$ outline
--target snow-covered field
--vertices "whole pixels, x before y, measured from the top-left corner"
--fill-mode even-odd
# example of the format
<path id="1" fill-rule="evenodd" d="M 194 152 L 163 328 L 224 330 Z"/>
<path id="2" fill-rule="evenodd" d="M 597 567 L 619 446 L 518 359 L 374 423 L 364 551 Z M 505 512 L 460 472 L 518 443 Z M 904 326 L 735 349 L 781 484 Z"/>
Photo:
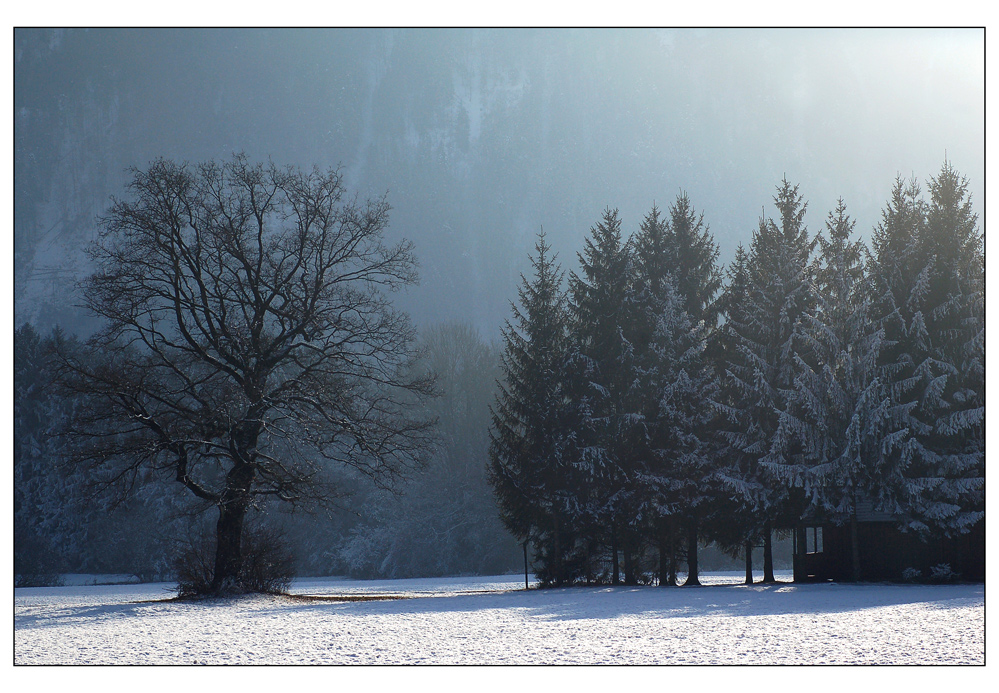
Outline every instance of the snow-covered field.
<path id="1" fill-rule="evenodd" d="M 251 596 L 228 602 L 170 602 L 172 584 L 89 585 L 15 589 L 14 663 L 24 664 L 638 664 L 984 664 L 984 585 L 793 585 L 786 573 L 780 585 L 742 585 L 739 573 L 703 575 L 704 588 L 606 587 L 523 591 L 523 576 L 379 581 L 305 579 L 294 582 L 290 591 L 299 595 L 400 597 L 365 601 L 300 600 L 287 597 Z"/>

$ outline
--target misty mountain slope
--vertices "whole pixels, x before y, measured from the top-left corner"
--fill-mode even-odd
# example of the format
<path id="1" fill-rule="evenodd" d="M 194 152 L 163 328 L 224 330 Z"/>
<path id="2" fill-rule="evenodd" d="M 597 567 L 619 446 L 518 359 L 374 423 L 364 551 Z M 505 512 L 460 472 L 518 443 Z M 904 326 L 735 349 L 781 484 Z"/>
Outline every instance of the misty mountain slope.
<path id="1" fill-rule="evenodd" d="M 823 215 L 842 194 L 866 234 L 897 172 L 926 177 L 946 154 L 978 187 L 972 195 L 981 200 L 983 173 L 983 33 L 962 31 L 342 30 L 20 30 L 15 31 L 15 319 L 86 329 L 72 285 L 89 270 L 81 250 L 96 232 L 95 219 L 128 178 L 123 170 L 160 156 L 196 162 L 244 151 L 251 157 L 309 166 L 343 163 L 351 186 L 363 196 L 387 195 L 392 206 L 391 234 L 413 238 L 422 266 L 422 284 L 400 300 L 421 324 L 456 318 L 470 320 L 488 337 L 496 337 L 536 232 L 543 226 L 557 253 L 569 260 L 605 206 L 618 207 L 628 235 L 656 200 L 662 205 L 683 188 L 711 226 L 726 262 L 739 241 L 745 241 L 782 175 L 799 183 L 815 214 Z"/>

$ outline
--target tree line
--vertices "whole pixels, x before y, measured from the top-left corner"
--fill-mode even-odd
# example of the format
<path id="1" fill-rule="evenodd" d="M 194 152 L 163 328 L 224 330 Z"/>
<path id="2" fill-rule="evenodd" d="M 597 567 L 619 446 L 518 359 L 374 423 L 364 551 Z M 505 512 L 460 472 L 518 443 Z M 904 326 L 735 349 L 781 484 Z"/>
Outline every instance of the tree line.
<path id="1" fill-rule="evenodd" d="M 436 373 L 439 395 L 421 407 L 421 415 L 438 420 L 438 438 L 424 468 L 392 489 L 382 489 L 343 469 L 337 474 L 338 492 L 330 507 L 297 512 L 286 502 L 256 503 L 249 509 L 245 533 L 251 538 L 245 554 L 259 553 L 260 540 L 276 541 L 294 576 L 348 575 L 359 578 L 400 578 L 470 574 L 496 574 L 518 569 L 520 549 L 500 522 L 486 477 L 489 405 L 494 395 L 499 351 L 466 322 L 436 324 L 420 332 L 420 368 Z M 61 431 L 81 402 L 53 388 L 57 349 L 83 350 L 82 341 L 56 328 L 43 335 L 28 322 L 14 330 L 13 457 L 14 535 L 14 571 L 17 586 L 58 584 L 65 573 L 116 574 L 147 582 L 178 580 L 178 565 L 194 552 L 211 567 L 212 505 L 181 491 L 180 484 L 165 474 L 145 473 L 126 497 L 102 486 L 109 475 L 80 464 Z"/>
<path id="2" fill-rule="evenodd" d="M 868 249 L 854 237 L 854 225 L 841 202 L 814 238 L 803 225 L 805 202 L 786 180 L 777 188 L 775 217 L 761 219 L 751 242 L 723 272 L 709 228 L 684 193 L 664 212 L 654 207 L 627 241 L 617 211 L 607 210 L 586 239 L 577 270 L 566 277 L 542 234 L 498 350 L 463 325 L 444 325 L 418 336 L 408 317 L 392 306 L 391 293 L 417 279 L 411 244 L 385 242 L 389 206 L 381 199 L 360 202 L 346 193 L 340 172 L 252 164 L 239 154 L 230 161 L 193 166 L 160 160 L 133 172 L 127 199 L 114 201 L 90 250 L 97 269 L 83 285 L 83 297 L 104 326 L 86 341 L 23 326 L 14 332 L 14 455 L 15 573 L 31 582 L 59 572 L 134 572 L 147 579 L 175 575 L 181 553 L 201 572 L 194 592 L 229 593 L 262 585 L 246 566 L 290 564 L 274 533 L 284 535 L 298 574 L 339 572 L 386 577 L 497 571 L 510 567 L 514 549 L 495 518 L 491 488 L 507 530 L 534 549 L 537 574 L 545 583 L 647 581 L 675 584 L 682 563 L 696 585 L 698 544 L 710 539 L 735 554 L 763 544 L 765 580 L 773 577 L 771 535 L 806 516 L 855 523 L 859 504 L 893 513 L 905 529 L 922 534 L 959 534 L 978 522 L 984 513 L 984 252 L 966 181 L 946 162 L 925 196 L 916 182 L 897 180 Z"/>
<path id="3" fill-rule="evenodd" d="M 665 212 L 654 206 L 627 240 L 617 210 L 607 209 L 588 233 L 575 270 L 566 275 L 542 231 L 504 329 L 500 387 L 492 410 L 489 475 L 505 526 L 534 553 L 535 573 L 544 584 L 656 582 L 675 586 L 679 565 L 687 564 L 686 584 L 698 585 L 697 544 L 709 540 L 745 557 L 750 581 L 752 548 L 763 546 L 764 581 L 773 581 L 772 537 L 806 518 L 849 525 L 856 534 L 858 507 L 892 513 L 901 529 L 925 536 L 963 534 L 984 517 L 984 238 L 971 205 L 967 181 L 946 161 L 924 191 L 916 181 L 897 178 L 867 246 L 859 237 L 842 199 L 814 236 L 805 226 L 806 200 L 786 178 L 775 188 L 773 216 L 760 217 L 748 249 L 740 245 L 731 264 L 723 272 L 713 235 L 684 192 Z M 856 550 L 852 576 L 859 578 Z"/>

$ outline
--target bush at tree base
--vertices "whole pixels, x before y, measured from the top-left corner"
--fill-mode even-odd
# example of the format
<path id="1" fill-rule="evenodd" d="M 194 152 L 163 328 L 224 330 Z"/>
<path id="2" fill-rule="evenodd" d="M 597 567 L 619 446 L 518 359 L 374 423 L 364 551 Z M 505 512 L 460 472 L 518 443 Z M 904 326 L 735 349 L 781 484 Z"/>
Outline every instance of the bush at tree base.
<path id="1" fill-rule="evenodd" d="M 286 592 L 295 574 L 295 560 L 281 534 L 269 528 L 247 528 L 242 539 L 243 559 L 238 581 L 226 591 L 233 594 L 248 593 L 278 594 Z M 212 588 L 215 553 L 214 540 L 204 539 L 189 541 L 177 557 L 175 564 L 178 597 L 192 597 L 220 593 Z"/>

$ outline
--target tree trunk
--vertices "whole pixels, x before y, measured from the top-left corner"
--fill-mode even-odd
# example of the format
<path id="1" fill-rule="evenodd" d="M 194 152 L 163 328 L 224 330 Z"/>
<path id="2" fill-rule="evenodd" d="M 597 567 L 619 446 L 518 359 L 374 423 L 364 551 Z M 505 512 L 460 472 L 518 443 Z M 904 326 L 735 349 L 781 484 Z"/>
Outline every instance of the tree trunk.
<path id="1" fill-rule="evenodd" d="M 686 580 L 683 586 L 700 586 L 698 575 L 697 546 L 697 523 L 696 518 L 691 517 L 689 521 L 687 536 L 687 553 L 688 575 Z"/>
<path id="2" fill-rule="evenodd" d="M 561 552 L 561 541 L 558 514 L 556 513 L 553 518 L 553 545 L 553 550 L 552 565 L 555 586 L 561 586 L 563 582 Z"/>
<path id="3" fill-rule="evenodd" d="M 242 565 L 241 542 L 241 536 L 246 507 L 234 503 L 227 505 L 220 505 L 216 529 L 217 537 L 214 572 L 211 587 L 213 593 L 239 591 L 239 577 Z"/>
<path id="4" fill-rule="evenodd" d="M 527 540 L 525 539 L 523 543 L 523 547 L 525 579 L 525 590 L 529 589 L 529 577 L 528 579 L 529 572 Z"/>
<path id="5" fill-rule="evenodd" d="M 669 585 L 669 571 L 668 556 L 666 540 L 660 537 L 659 548 L 659 586 L 664 587 Z"/>
<path id="6" fill-rule="evenodd" d="M 850 520 L 851 541 L 852 577 L 853 582 L 860 582 L 860 561 L 859 552 L 858 529 L 856 511 L 854 507 Z"/>
<path id="7" fill-rule="evenodd" d="M 772 533 L 770 523 L 768 520 L 764 526 L 764 572 L 763 583 L 772 583 L 776 582 L 773 566 L 772 541 Z"/>
<path id="8" fill-rule="evenodd" d="M 588 586 L 592 584 L 593 580 L 592 565 L 591 561 L 593 546 L 592 539 L 587 538 L 586 542 L 585 565 L 585 584 Z"/>
<path id="9" fill-rule="evenodd" d="M 623 547 L 625 582 L 626 585 L 637 585 L 637 571 L 634 548 L 631 544 L 631 541 L 626 540 Z"/>
<path id="10" fill-rule="evenodd" d="M 676 558 L 677 554 L 676 547 L 676 529 L 674 519 L 670 518 L 669 522 L 668 547 L 668 577 L 667 584 L 673 586 L 677 586 L 677 571 Z"/>
<path id="11" fill-rule="evenodd" d="M 753 566 L 752 557 L 753 541 L 747 540 L 745 543 L 745 584 L 749 585 L 753 583 Z"/>
<path id="12" fill-rule="evenodd" d="M 244 522 L 251 498 L 250 493 L 254 477 L 254 469 L 252 465 L 241 463 L 233 467 L 226 475 L 226 486 L 219 503 L 219 515 L 216 527 L 216 555 L 211 587 L 212 593 L 219 594 L 242 591 L 241 578 L 242 560 L 241 541 Z"/>
<path id="13" fill-rule="evenodd" d="M 619 584 L 620 580 L 619 562 L 618 551 L 616 526 L 612 522 L 611 527 L 611 539 L 612 561 L 612 584 L 615 585 Z"/>

